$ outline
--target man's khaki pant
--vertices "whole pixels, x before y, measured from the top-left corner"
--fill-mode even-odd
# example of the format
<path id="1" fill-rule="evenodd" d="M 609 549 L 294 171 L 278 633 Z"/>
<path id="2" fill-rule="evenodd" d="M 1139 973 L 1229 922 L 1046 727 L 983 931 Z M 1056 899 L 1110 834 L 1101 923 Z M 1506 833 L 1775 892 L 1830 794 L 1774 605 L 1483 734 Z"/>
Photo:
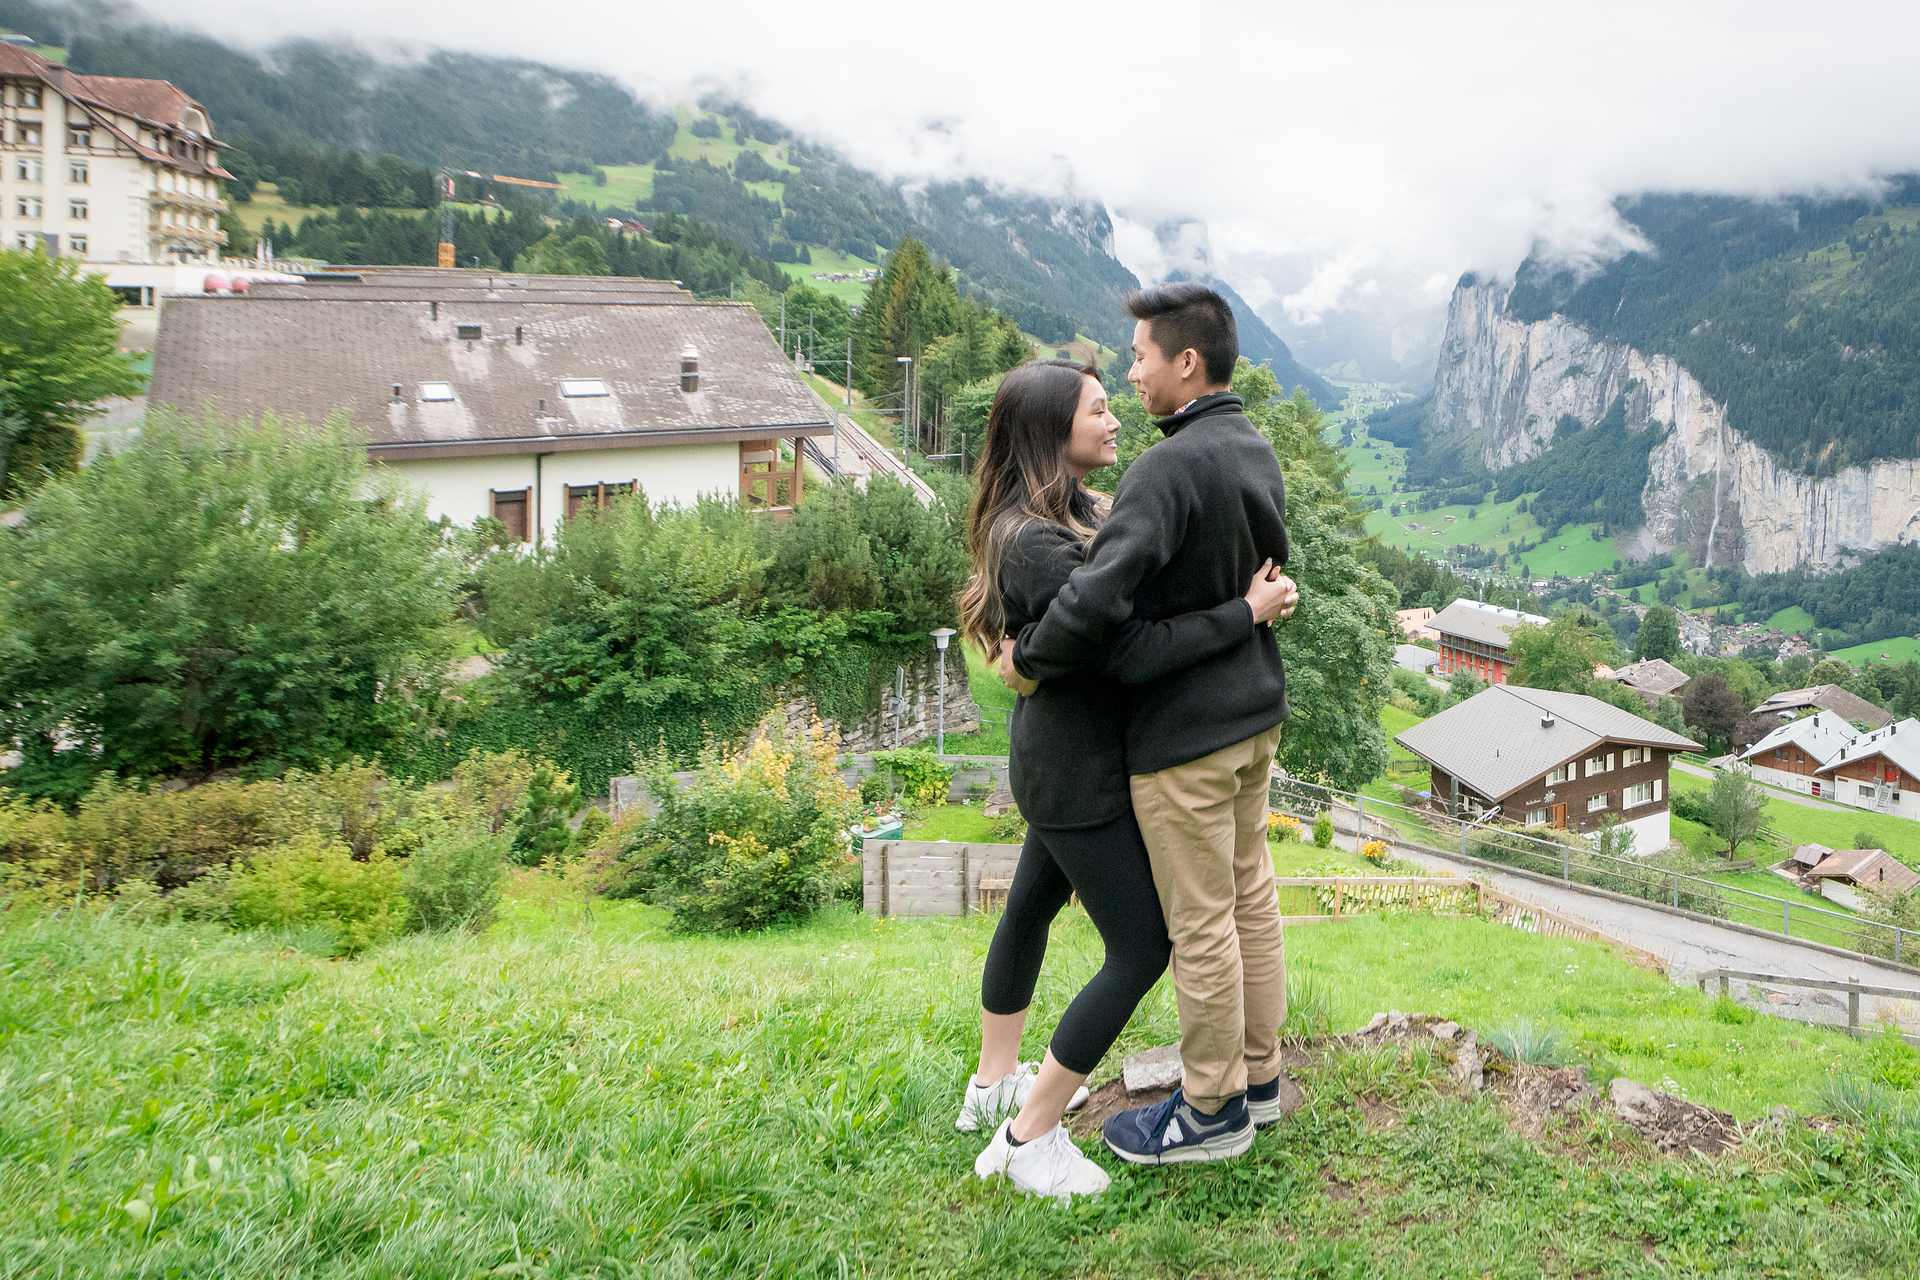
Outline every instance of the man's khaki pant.
<path id="1" fill-rule="evenodd" d="M 1132 798 L 1172 940 L 1172 970 L 1179 1010 L 1185 1093 L 1198 1110 L 1213 1112 L 1253 1081 L 1264 1083 L 1280 1074 L 1278 1029 L 1287 1014 L 1283 941 L 1266 826 L 1269 773 L 1282 732 L 1279 725 L 1261 734 L 1176 767 L 1130 777 Z"/>

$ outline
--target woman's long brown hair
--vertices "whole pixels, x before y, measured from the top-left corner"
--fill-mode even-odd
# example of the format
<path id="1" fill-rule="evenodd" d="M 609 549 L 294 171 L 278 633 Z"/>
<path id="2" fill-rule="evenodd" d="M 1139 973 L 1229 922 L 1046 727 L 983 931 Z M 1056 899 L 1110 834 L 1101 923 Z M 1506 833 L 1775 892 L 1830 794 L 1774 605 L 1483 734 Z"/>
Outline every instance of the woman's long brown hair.
<path id="1" fill-rule="evenodd" d="M 975 490 L 968 516 L 967 542 L 973 573 L 959 600 L 963 636 L 992 657 L 1006 634 L 1007 616 L 998 576 L 1008 546 L 1026 525 L 1039 519 L 1061 525 L 1083 541 L 1091 539 L 1101 511 L 1098 498 L 1067 470 L 1066 454 L 1086 377 L 1099 377 L 1095 368 L 1063 359 L 1025 363 L 1006 374 L 998 387 L 988 417 L 985 446 L 975 474 Z"/>

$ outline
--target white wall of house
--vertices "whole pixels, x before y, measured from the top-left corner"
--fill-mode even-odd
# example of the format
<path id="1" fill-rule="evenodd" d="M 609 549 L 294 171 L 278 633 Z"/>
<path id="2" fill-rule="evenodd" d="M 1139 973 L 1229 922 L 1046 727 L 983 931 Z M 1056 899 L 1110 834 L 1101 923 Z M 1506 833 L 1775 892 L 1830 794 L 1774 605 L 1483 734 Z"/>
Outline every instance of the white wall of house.
<path id="1" fill-rule="evenodd" d="M 567 486 L 638 481 L 651 504 L 690 505 L 704 494 L 739 495 L 739 444 L 723 442 L 544 454 L 538 461 L 540 495 L 537 510 L 543 538 L 552 539 L 565 519 Z M 429 515 L 463 526 L 492 513 L 491 491 L 528 489 L 535 484 L 536 459 L 530 454 L 383 460 L 381 464 L 426 496 Z"/>
<path id="2" fill-rule="evenodd" d="M 1636 818 L 1625 818 L 1621 825 L 1634 833 L 1634 857 L 1649 856 L 1663 851 L 1671 842 L 1670 812 L 1663 807 L 1659 812 Z"/>
<path id="3" fill-rule="evenodd" d="M 1897 802 L 1889 802 L 1890 790 L 1885 782 L 1865 783 L 1858 780 L 1846 778 L 1830 778 L 1827 786 L 1823 787 L 1823 795 L 1853 807 L 1875 812 L 1887 813 L 1910 819 L 1920 819 L 1920 791 L 1901 791 Z M 1863 788 L 1870 788 L 1874 794 L 1871 798 L 1864 793 Z"/>
<path id="4" fill-rule="evenodd" d="M 1827 778 L 1817 779 L 1790 771 L 1748 763 L 1754 780 L 1806 794 L 1813 794 L 1813 783 L 1817 780 L 1820 784 L 1820 794 L 1824 797 L 1831 796 L 1833 789 L 1832 780 Z"/>

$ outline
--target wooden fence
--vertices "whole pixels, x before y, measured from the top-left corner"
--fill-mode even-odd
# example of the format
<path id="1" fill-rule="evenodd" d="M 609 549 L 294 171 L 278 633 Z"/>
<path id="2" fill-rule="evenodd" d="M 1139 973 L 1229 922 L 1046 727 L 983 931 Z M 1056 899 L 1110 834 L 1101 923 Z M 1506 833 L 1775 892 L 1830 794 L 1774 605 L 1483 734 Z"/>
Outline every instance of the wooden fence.
<path id="1" fill-rule="evenodd" d="M 1021 845 L 870 839 L 863 841 L 863 906 L 866 913 L 882 916 L 923 916 L 966 915 L 982 908 L 982 899 L 1004 901 L 1005 888 L 1018 862 Z"/>

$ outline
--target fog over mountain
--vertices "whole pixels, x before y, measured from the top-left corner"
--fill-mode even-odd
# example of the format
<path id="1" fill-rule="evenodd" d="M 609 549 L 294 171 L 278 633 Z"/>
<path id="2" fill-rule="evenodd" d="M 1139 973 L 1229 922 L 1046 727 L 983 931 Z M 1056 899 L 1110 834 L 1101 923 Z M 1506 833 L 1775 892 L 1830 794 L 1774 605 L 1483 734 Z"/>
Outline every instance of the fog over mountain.
<path id="1" fill-rule="evenodd" d="M 1504 276 L 1540 241 L 1569 262 L 1599 261 L 1637 243 L 1611 204 L 1624 191 L 1703 190 L 1755 195 L 1863 189 L 1885 173 L 1920 166 L 1919 5 L 1878 0 L 1825 9 L 1780 0 L 1588 5 L 1564 1 L 1420 6 L 1365 0 L 1334 7 L 1203 2 L 1081 13 L 991 1 L 956 11 L 862 1 L 786 10 L 728 0 L 679 7 L 584 0 L 534 11 L 500 0 L 396 5 L 377 0 L 200 0 L 165 15 L 241 41 L 339 35 L 400 58 L 437 45 L 600 69 L 665 102 L 717 88 L 891 176 L 976 176 L 1049 195 L 1098 196 L 1127 227 L 1195 223 L 1203 235 L 1122 239 L 1121 256 L 1140 271 L 1206 270 L 1231 281 L 1311 363 L 1367 352 L 1374 364 L 1419 366 L 1437 335 L 1446 294 L 1463 269 Z"/>

